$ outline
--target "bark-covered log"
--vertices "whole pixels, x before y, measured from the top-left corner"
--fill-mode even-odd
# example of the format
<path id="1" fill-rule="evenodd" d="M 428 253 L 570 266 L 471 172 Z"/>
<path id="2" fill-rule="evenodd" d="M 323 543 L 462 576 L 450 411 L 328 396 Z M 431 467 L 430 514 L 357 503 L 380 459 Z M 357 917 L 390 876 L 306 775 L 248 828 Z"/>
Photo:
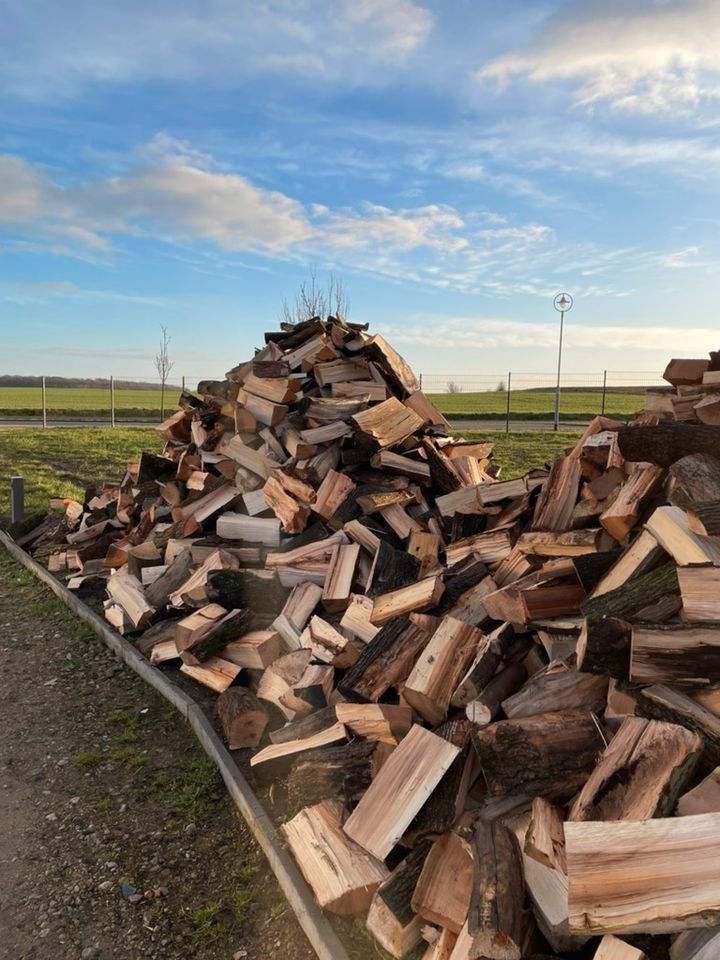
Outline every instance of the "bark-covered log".
<path id="1" fill-rule="evenodd" d="M 391 686 L 404 680 L 410 672 L 417 657 L 430 639 L 430 634 L 403 617 L 389 621 L 363 650 L 357 662 L 350 667 L 338 685 L 338 689 L 347 699 L 362 702 L 376 702 Z"/>
<path id="2" fill-rule="evenodd" d="M 704 739 L 704 749 L 702 759 L 704 764 L 714 767 L 720 764 L 720 719 L 683 692 L 667 686 L 657 685 L 638 691 L 636 713 L 643 716 L 678 724 L 696 732 Z"/>
<path id="3" fill-rule="evenodd" d="M 484 729 L 472 731 L 471 737 L 479 758 L 483 775 L 491 797 L 522 797 L 530 799 L 538 795 L 557 800 L 569 799 L 584 783 L 604 743 L 594 717 L 587 711 L 566 711 L 497 722 Z"/>
<path id="4" fill-rule="evenodd" d="M 626 426 L 620 428 L 617 435 L 620 452 L 626 460 L 634 462 L 651 462 L 668 468 L 682 458 L 692 454 L 707 454 L 717 457 L 720 453 L 720 427 L 692 424 L 670 421 L 663 421 L 655 426 L 641 427 Z"/>
<path id="5" fill-rule="evenodd" d="M 521 852 L 516 838 L 501 822 L 479 823 L 473 838 L 472 844 L 475 866 L 475 873 L 467 924 L 468 933 L 473 939 L 468 960 L 521 960 L 528 933 L 528 915 L 525 909 L 524 884 Z"/>
<path id="6" fill-rule="evenodd" d="M 682 458 L 673 464 L 670 469 L 671 486 L 669 498 L 671 503 L 684 509 L 690 509 L 695 502 L 720 502 L 720 460 L 715 456 L 707 454 L 694 454 Z"/>
<path id="7" fill-rule="evenodd" d="M 430 847 L 430 840 L 416 846 L 379 887 L 372 902 L 366 923 L 367 930 L 389 954 L 399 960 L 412 950 L 421 940 L 422 918 L 411 908 L 411 899 Z"/>
<path id="8" fill-rule="evenodd" d="M 397 550 L 381 539 L 379 544 L 372 570 L 371 578 L 365 592 L 370 596 L 375 597 L 417 581 L 420 569 L 420 564 L 418 560 L 404 551 Z"/>
<path id="9" fill-rule="evenodd" d="M 446 721 L 433 732 L 461 749 L 461 753 L 457 756 L 429 799 L 406 832 L 404 842 L 416 844 L 418 838 L 439 834 L 450 828 L 464 808 L 465 801 L 470 782 L 472 764 L 469 760 L 470 746 L 470 725 L 465 718 Z"/>
<path id="10" fill-rule="evenodd" d="M 327 799 L 338 799 L 346 806 L 352 806 L 359 800 L 371 783 L 373 759 L 376 744 L 368 741 L 355 741 L 347 744 L 331 745 L 300 756 L 292 765 L 287 778 L 287 800 L 292 816 L 301 809 Z"/>
<path id="11" fill-rule="evenodd" d="M 216 713 L 228 743 L 229 749 L 257 748 L 269 719 L 268 714 L 252 692 L 246 688 L 237 686 L 229 688 L 220 695 L 216 703 Z"/>

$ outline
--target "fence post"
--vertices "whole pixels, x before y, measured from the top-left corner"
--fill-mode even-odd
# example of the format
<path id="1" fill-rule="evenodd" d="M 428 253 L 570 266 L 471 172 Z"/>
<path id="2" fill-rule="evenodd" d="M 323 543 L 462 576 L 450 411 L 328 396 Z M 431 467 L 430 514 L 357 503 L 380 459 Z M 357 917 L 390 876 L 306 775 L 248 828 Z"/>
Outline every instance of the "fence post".
<path id="1" fill-rule="evenodd" d="M 505 432 L 509 434 L 510 428 L 510 418 L 511 396 L 511 371 L 509 371 L 507 381 L 506 411 L 506 427 Z"/>
<path id="2" fill-rule="evenodd" d="M 24 482 L 22 477 L 16 476 L 11 477 L 11 523 L 16 523 L 24 519 Z"/>
<path id="3" fill-rule="evenodd" d="M 111 417 L 111 427 L 115 429 L 115 398 L 114 377 L 110 376 L 110 395 Z"/>
<path id="4" fill-rule="evenodd" d="M 419 375 L 419 382 L 420 390 L 422 390 L 423 382 L 423 375 L 421 372 Z"/>
<path id="5" fill-rule="evenodd" d="M 185 393 L 185 375 L 183 375 L 182 378 L 182 393 Z"/>
<path id="6" fill-rule="evenodd" d="M 44 375 L 42 377 L 42 416 L 43 428 L 47 428 L 47 418 L 46 395 L 46 379 Z"/>
<path id="7" fill-rule="evenodd" d="M 607 370 L 604 370 L 603 375 L 602 401 L 601 416 L 605 416 L 606 404 L 606 399 L 607 377 Z"/>

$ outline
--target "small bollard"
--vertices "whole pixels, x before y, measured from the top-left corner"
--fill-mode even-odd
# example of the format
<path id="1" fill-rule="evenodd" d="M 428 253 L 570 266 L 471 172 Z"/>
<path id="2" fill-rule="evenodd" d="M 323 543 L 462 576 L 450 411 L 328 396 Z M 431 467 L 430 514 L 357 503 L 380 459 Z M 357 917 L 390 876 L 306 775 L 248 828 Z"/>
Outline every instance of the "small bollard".
<path id="1" fill-rule="evenodd" d="M 24 505 L 24 481 L 22 477 L 17 476 L 11 478 L 11 522 L 16 523 L 24 519 L 25 514 Z"/>

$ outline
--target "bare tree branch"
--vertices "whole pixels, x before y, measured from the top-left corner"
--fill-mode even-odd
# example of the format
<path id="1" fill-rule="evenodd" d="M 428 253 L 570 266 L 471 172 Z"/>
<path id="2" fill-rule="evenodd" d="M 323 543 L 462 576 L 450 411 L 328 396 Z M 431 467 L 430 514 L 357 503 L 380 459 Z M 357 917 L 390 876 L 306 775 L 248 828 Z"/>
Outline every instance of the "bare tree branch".
<path id="1" fill-rule="evenodd" d="M 331 272 L 324 287 L 318 283 L 316 270 L 312 267 L 309 279 L 302 282 L 293 303 L 283 299 L 280 314 L 280 322 L 290 324 L 297 324 L 316 317 L 340 316 L 346 318 L 349 311 L 349 304 L 342 281 Z"/>
<path id="2" fill-rule="evenodd" d="M 154 364 L 161 382 L 161 420 L 164 420 L 164 412 L 165 386 L 174 364 L 170 359 L 169 354 L 169 345 L 171 339 L 165 326 L 161 324 L 161 336 L 159 350 L 154 359 Z"/>

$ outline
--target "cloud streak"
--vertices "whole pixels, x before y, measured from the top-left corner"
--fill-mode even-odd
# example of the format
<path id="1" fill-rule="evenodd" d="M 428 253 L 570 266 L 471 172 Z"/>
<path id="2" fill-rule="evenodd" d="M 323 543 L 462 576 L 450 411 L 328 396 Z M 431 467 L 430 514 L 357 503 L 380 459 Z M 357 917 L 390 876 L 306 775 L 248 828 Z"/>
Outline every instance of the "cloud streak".
<path id="1" fill-rule="evenodd" d="M 714 0 L 577 0 L 561 12 L 546 21 L 533 43 L 494 59 L 477 71 L 476 78 L 482 82 L 493 81 L 503 86 L 514 78 L 523 77 L 536 85 L 559 80 L 573 84 L 575 102 L 584 106 L 605 103 L 615 110 L 636 113 L 689 112 L 705 101 L 713 101 L 720 97 L 720 8 Z"/>

